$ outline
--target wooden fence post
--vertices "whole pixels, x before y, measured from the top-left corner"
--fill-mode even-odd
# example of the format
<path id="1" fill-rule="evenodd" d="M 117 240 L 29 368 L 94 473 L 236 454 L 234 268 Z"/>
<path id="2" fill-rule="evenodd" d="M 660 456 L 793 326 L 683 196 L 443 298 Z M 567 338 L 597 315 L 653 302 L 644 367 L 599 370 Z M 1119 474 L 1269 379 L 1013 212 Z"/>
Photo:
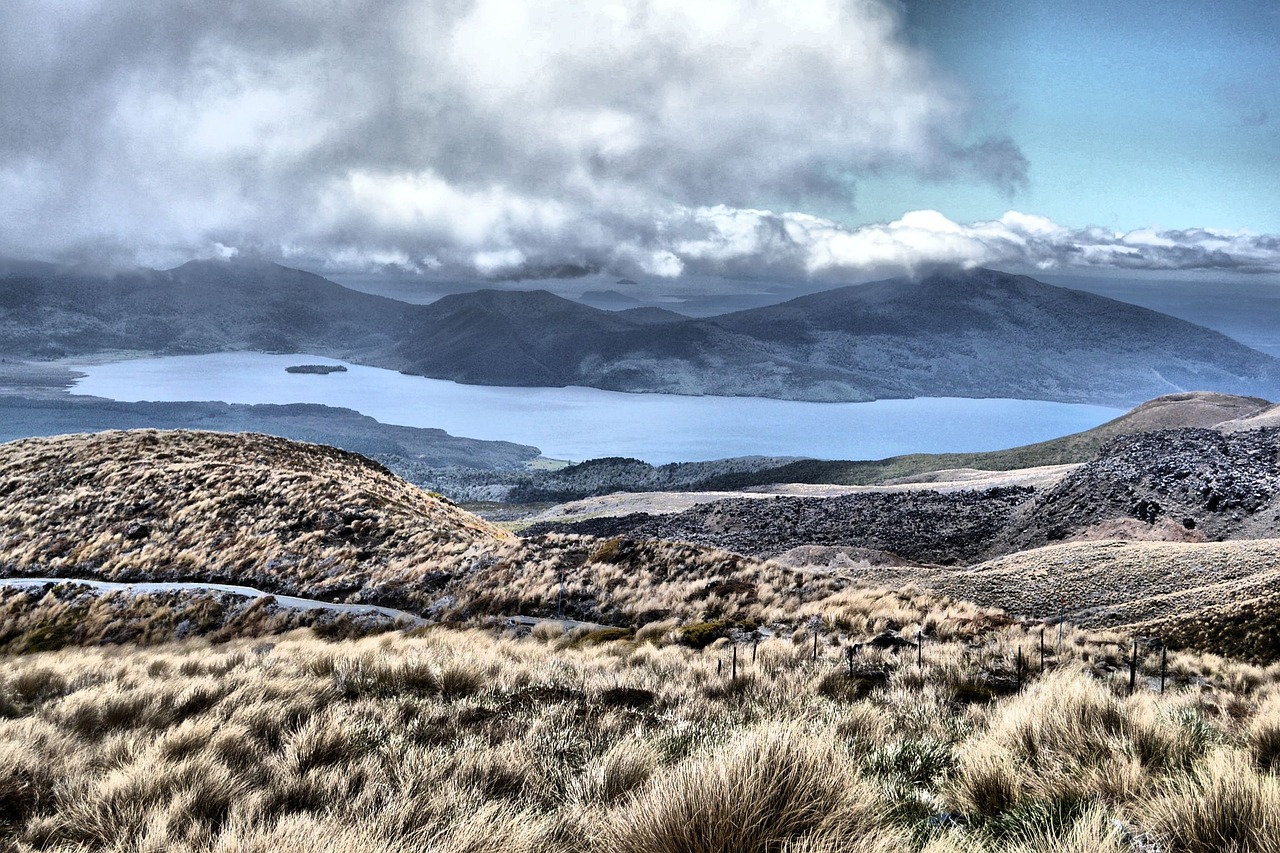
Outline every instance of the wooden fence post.
<path id="1" fill-rule="evenodd" d="M 1167 672 L 1167 647 L 1162 639 L 1161 673 L 1160 684 L 1160 693 L 1163 695 L 1165 691 Z"/>
<path id="2" fill-rule="evenodd" d="M 732 680 L 736 682 L 737 676 L 738 654 L 738 649 L 736 644 L 734 644 L 732 654 Z"/>
<path id="3" fill-rule="evenodd" d="M 1040 633 L 1040 672 L 1042 675 L 1045 671 L 1046 650 L 1045 649 L 1045 630 L 1042 626 Z"/>
<path id="4" fill-rule="evenodd" d="M 848 646 L 846 650 L 848 677 L 852 678 L 854 674 L 853 659 L 854 655 L 853 646 Z"/>
<path id="5" fill-rule="evenodd" d="M 1136 685 L 1136 678 L 1138 647 L 1138 642 L 1136 636 L 1133 640 L 1131 657 L 1129 661 L 1129 681 L 1128 692 L 1130 696 L 1133 693 Z"/>

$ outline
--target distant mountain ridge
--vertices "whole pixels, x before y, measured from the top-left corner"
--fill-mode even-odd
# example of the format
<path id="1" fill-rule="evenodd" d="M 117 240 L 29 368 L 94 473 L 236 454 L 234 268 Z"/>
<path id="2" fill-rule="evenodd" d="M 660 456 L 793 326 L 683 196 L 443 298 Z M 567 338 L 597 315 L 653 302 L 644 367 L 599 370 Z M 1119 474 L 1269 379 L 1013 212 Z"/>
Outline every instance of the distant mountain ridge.
<path id="1" fill-rule="evenodd" d="M 164 272 L 146 270 L 108 276 L 32 265 L 13 265 L 0 280 L 0 354 L 49 358 L 122 349 L 170 354 L 241 350 L 308 352 L 469 384 L 525 386 L 581 385 L 617 391 L 754 396 L 820 401 L 856 401 L 923 396 L 1001 397 L 1129 405 L 1164 394 L 1193 390 L 1280 397 L 1280 361 L 1203 327 L 1129 304 L 992 270 L 937 270 L 920 276 L 838 288 L 776 305 L 707 318 L 690 318 L 654 309 L 604 311 L 542 291 L 478 290 L 419 306 L 352 291 L 318 276 L 266 263 L 199 261 Z"/>

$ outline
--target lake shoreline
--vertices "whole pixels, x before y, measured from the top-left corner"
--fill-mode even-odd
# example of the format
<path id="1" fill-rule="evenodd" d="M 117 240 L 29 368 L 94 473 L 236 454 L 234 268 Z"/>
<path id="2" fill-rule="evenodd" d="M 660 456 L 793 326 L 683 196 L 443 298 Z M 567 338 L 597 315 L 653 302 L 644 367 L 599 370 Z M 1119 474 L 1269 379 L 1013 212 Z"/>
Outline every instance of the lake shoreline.
<path id="1" fill-rule="evenodd" d="M 975 452 L 1028 444 L 1088 429 L 1122 414 L 1123 409 L 1082 404 L 984 398 L 920 398 L 859 403 L 826 403 L 758 398 L 625 393 L 574 386 L 555 388 L 468 385 L 410 375 L 307 354 L 284 355 L 240 352 L 74 364 L 83 375 L 70 392 L 126 402 L 202 400 L 254 404 L 316 403 L 352 409 L 385 423 L 438 428 L 459 437 L 520 442 L 538 447 L 545 457 L 578 461 L 604 457 L 631 457 L 655 464 L 755 456 L 831 459 L 877 459 L 910 453 Z M 304 361 L 348 368 L 325 375 L 286 373 L 286 368 Z"/>

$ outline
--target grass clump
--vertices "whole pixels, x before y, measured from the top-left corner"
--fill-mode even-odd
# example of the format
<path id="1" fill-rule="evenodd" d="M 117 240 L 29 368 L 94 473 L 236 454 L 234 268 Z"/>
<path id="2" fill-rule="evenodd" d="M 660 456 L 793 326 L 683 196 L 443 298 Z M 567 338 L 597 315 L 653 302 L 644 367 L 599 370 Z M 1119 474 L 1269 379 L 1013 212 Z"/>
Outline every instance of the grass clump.
<path id="1" fill-rule="evenodd" d="M 1171 853 L 1274 853 L 1280 849 L 1280 783 L 1274 775 L 1260 775 L 1251 771 L 1247 757 L 1231 750 L 1218 750 L 1197 764 L 1192 774 L 1171 779 L 1166 792 L 1146 805 L 1145 816 L 1160 837 L 1167 839 Z"/>
<path id="2" fill-rule="evenodd" d="M 748 732 L 713 757 L 699 759 L 651 782 L 635 799 L 613 816 L 604 831 L 607 846 L 622 853 L 765 853 L 793 841 L 816 837 L 829 844 L 858 845 L 882 829 L 879 819 L 880 801 L 873 788 L 854 775 L 850 759 L 830 741 L 783 725 Z"/>

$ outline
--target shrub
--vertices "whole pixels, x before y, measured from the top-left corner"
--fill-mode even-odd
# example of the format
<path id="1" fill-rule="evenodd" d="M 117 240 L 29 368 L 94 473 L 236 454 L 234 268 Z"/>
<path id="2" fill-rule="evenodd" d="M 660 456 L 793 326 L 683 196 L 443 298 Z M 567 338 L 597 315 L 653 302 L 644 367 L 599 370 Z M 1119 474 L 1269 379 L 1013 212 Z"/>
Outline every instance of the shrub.
<path id="1" fill-rule="evenodd" d="M 586 647 L 619 640 L 633 639 L 634 633 L 631 629 L 618 627 L 606 627 L 591 630 L 575 635 L 571 644 L 574 647 Z"/>
<path id="2" fill-rule="evenodd" d="M 947 744 L 929 738 L 896 740 L 869 752 L 862 763 L 866 771 L 875 775 L 919 785 L 934 785 L 948 775 L 954 767 L 955 761 L 951 747 Z"/>
<path id="3" fill-rule="evenodd" d="M 985 819 L 992 819 L 1014 808 L 1020 800 L 1022 795 L 1020 774 L 1008 755 L 991 751 L 976 753 L 970 751 L 964 758 L 950 788 L 950 799 L 962 813 Z"/>
<path id="4" fill-rule="evenodd" d="M 728 620 L 713 620 L 715 621 L 697 622 L 683 626 L 680 630 L 681 639 L 684 644 L 697 649 L 702 649 L 719 639 L 727 636 L 734 623 Z"/>
<path id="5" fill-rule="evenodd" d="M 1247 740 L 1251 756 L 1258 767 L 1268 771 L 1280 770 L 1280 695 L 1274 695 L 1262 705 L 1248 730 Z"/>

